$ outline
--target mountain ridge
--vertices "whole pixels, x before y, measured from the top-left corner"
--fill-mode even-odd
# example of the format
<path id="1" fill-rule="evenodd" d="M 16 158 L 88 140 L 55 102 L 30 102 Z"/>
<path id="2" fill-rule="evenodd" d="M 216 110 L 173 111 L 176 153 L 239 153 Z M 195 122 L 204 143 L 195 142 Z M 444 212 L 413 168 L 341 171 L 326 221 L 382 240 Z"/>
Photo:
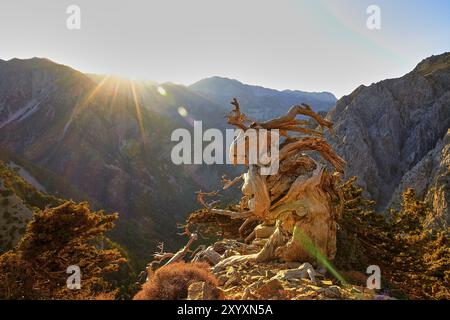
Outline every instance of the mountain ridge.
<path id="1" fill-rule="evenodd" d="M 200 80 L 189 86 L 189 88 L 212 100 L 222 105 L 229 105 L 230 97 L 239 99 L 244 113 L 251 118 L 259 120 L 272 118 L 286 112 L 292 105 L 302 103 L 307 103 L 316 111 L 329 111 L 334 105 L 337 100 L 334 95 L 328 92 L 308 92 L 297 90 L 285 90 L 281 91 L 260 86 L 245 84 L 237 80 L 215 76 Z"/>
<path id="2" fill-rule="evenodd" d="M 326 91 L 304 91 L 296 89 L 282 89 L 282 90 L 270 88 L 262 85 L 258 85 L 248 84 L 233 78 L 231 78 L 220 76 L 209 76 L 211 77 L 206 77 L 186 86 L 191 87 L 195 87 L 203 82 L 214 81 L 227 81 L 231 83 L 234 83 L 238 85 L 242 85 L 248 87 L 252 87 L 258 89 L 281 93 L 285 92 L 289 92 L 305 94 L 328 94 L 328 98 L 336 99 L 333 93 Z"/>

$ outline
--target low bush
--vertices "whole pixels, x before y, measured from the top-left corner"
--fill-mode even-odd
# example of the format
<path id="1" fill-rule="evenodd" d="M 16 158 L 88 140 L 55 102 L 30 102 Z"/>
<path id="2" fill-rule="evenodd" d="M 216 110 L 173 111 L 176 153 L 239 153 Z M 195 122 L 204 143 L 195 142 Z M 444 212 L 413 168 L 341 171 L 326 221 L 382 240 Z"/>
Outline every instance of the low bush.
<path id="1" fill-rule="evenodd" d="M 152 276 L 149 281 L 144 284 L 140 292 L 135 295 L 134 300 L 176 300 L 185 299 L 188 294 L 188 289 L 191 284 L 195 282 L 202 281 L 210 284 L 214 286 L 218 286 L 218 281 L 209 270 L 209 265 L 205 263 L 190 263 L 178 262 L 159 268 Z"/>

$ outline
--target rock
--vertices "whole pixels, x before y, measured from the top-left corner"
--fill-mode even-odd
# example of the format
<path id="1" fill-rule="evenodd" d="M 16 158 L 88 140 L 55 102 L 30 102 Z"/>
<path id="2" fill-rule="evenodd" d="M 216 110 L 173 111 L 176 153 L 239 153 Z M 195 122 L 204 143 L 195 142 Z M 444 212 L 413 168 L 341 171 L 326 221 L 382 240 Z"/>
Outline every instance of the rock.
<path id="1" fill-rule="evenodd" d="M 196 254 L 192 261 L 195 262 L 200 261 L 207 262 L 213 266 L 220 262 L 223 259 L 221 255 L 217 252 L 216 252 L 212 246 L 210 246 L 204 250 L 201 251 Z"/>
<path id="2" fill-rule="evenodd" d="M 236 286 L 240 284 L 242 280 L 241 276 L 238 274 L 233 274 L 231 275 L 230 275 L 224 286 L 224 288 L 230 288 L 234 286 Z"/>
<path id="3" fill-rule="evenodd" d="M 262 296 L 263 299 L 268 299 L 272 296 L 276 294 L 281 290 L 283 289 L 283 286 L 280 280 L 276 279 L 270 279 L 270 280 L 266 282 L 262 285 L 256 290 L 257 293 Z"/>
<path id="4" fill-rule="evenodd" d="M 221 241 L 219 243 L 219 241 L 215 243 L 214 242 L 213 248 L 214 250 L 220 254 L 226 253 L 224 252 L 228 249 L 226 243 L 225 243 Z"/>
<path id="5" fill-rule="evenodd" d="M 337 286 L 334 285 L 327 288 L 324 288 L 318 291 L 322 294 L 322 295 L 328 298 L 336 299 L 340 299 L 342 296 L 341 289 Z"/>
<path id="6" fill-rule="evenodd" d="M 427 196 L 431 192 L 430 198 L 433 202 L 437 215 L 443 215 L 448 222 L 448 207 L 441 205 L 448 203 L 449 193 L 445 194 L 438 177 L 444 177 L 438 168 L 440 160 L 430 155 L 429 160 L 424 161 L 420 168 L 414 169 L 439 143 L 445 136 L 450 125 L 450 52 L 424 59 L 411 73 L 399 78 L 386 80 L 367 86 L 360 86 L 350 94 L 341 98 L 326 117 L 334 123 L 335 135 L 340 138 L 332 141 L 332 145 L 347 162 L 346 177 L 358 176 L 358 184 L 362 186 L 370 197 L 377 202 L 377 209 L 381 210 L 398 201 L 399 195 L 405 187 L 412 186 L 420 188 L 420 195 Z M 432 190 L 435 186 L 439 188 L 436 193 Z M 392 200 L 392 193 L 397 190 Z"/>
<path id="7" fill-rule="evenodd" d="M 238 241 L 233 239 L 225 239 L 214 243 L 213 247 L 214 251 L 215 251 L 222 255 L 226 253 L 226 251 L 230 250 L 233 252 L 237 252 L 242 254 L 242 251 L 246 251 L 248 246 L 247 244 Z"/>
<path id="8" fill-rule="evenodd" d="M 298 267 L 300 268 L 294 269 L 282 270 L 277 273 L 274 277 L 274 278 L 282 280 L 288 280 L 309 278 L 313 283 L 316 283 L 315 277 L 315 273 L 314 269 L 312 265 L 308 263 L 303 263 L 303 264 Z"/>
<path id="9" fill-rule="evenodd" d="M 219 300 L 224 298 L 223 292 L 219 289 L 205 282 L 195 282 L 190 285 L 188 289 L 188 295 L 187 300 Z"/>
<path id="10" fill-rule="evenodd" d="M 218 277 L 218 281 L 220 286 L 226 285 L 224 284 L 228 281 L 229 277 L 226 275 L 222 275 Z"/>

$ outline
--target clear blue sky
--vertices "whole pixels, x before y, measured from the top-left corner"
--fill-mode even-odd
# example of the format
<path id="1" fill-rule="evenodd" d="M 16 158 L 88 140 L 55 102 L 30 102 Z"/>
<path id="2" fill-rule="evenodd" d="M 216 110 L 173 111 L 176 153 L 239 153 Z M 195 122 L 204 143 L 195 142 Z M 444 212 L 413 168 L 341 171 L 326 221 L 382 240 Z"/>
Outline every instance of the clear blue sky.
<path id="1" fill-rule="evenodd" d="M 69 65 L 84 72 L 120 74 L 143 79 L 189 84 L 205 77 L 216 75 L 239 79 L 244 82 L 280 89 L 297 89 L 311 91 L 330 91 L 339 97 L 350 92 L 361 84 L 368 84 L 387 78 L 400 76 L 409 71 L 423 58 L 450 50 L 450 0 L 248 0 L 129 0 L 125 1 L 87 0 L 0 0 L 0 59 L 40 56 Z M 81 7 L 81 30 L 69 31 L 66 27 L 66 7 L 75 3 Z M 381 30 L 372 31 L 366 28 L 366 7 L 376 3 L 381 9 Z"/>

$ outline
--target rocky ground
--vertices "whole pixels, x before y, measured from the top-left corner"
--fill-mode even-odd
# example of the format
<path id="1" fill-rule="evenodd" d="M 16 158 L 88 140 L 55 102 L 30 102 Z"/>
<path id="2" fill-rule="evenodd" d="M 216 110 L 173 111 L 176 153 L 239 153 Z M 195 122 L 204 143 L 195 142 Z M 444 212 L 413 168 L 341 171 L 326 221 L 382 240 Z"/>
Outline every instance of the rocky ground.
<path id="1" fill-rule="evenodd" d="M 212 269 L 219 282 L 218 288 L 214 288 L 204 283 L 195 283 L 190 286 L 188 299 L 197 300 L 222 299 L 229 300 L 339 300 L 345 299 L 358 300 L 387 300 L 394 299 L 375 290 L 365 288 L 367 287 L 354 284 L 342 284 L 329 275 L 325 269 L 315 268 L 310 263 L 290 262 L 282 262 L 254 263 L 250 261 L 220 269 L 212 267 Z M 246 245 L 233 240 L 224 240 L 214 244 L 211 248 L 218 252 L 223 251 L 222 256 L 245 254 L 250 254 L 259 249 L 254 245 Z M 211 261 L 204 257 L 203 260 Z"/>

